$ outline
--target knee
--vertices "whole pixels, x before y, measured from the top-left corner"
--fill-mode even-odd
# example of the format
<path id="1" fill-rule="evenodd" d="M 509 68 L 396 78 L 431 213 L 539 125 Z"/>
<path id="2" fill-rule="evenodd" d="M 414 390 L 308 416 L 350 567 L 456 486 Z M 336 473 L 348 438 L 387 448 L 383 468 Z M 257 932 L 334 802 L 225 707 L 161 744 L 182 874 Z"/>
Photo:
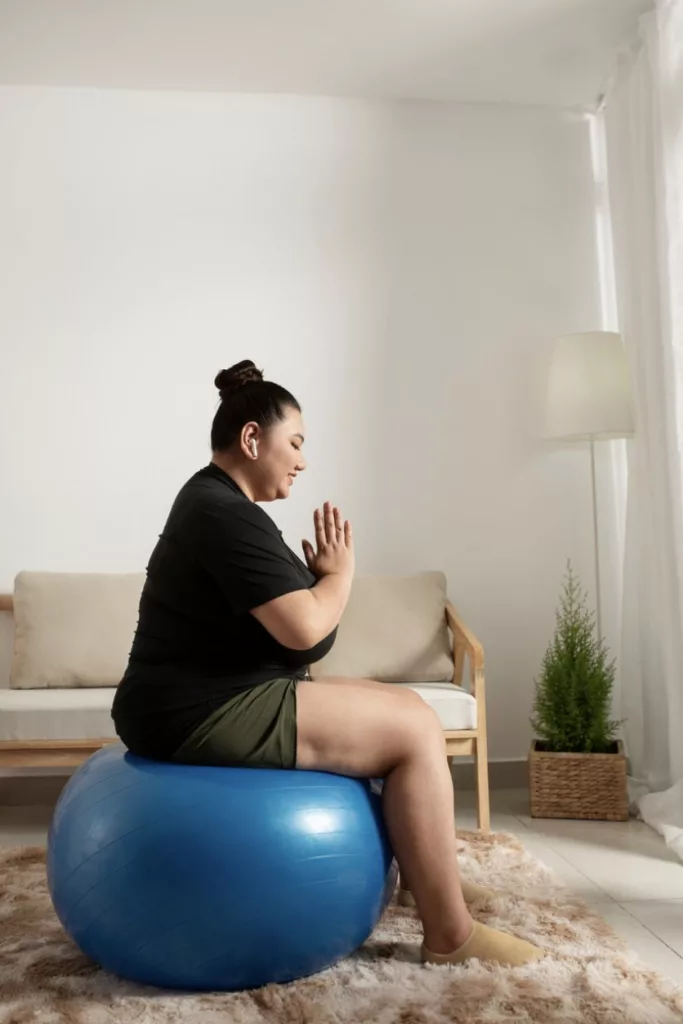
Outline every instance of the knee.
<path id="1" fill-rule="evenodd" d="M 424 728 L 437 733 L 441 738 L 443 733 L 443 727 L 440 719 L 436 711 L 428 704 L 420 698 L 422 705 L 420 711 L 424 721 Z"/>
<path id="2" fill-rule="evenodd" d="M 408 711 L 410 727 L 410 733 L 413 739 L 422 747 L 426 745 L 439 748 L 445 746 L 445 740 L 443 734 L 443 727 L 437 714 L 430 705 L 416 695 L 417 701 Z"/>
<path id="3" fill-rule="evenodd" d="M 394 696 L 399 703 L 404 709 L 408 709 L 414 713 L 421 714 L 425 709 L 429 712 L 431 708 L 417 692 L 406 685 L 400 684 L 390 684 Z"/>

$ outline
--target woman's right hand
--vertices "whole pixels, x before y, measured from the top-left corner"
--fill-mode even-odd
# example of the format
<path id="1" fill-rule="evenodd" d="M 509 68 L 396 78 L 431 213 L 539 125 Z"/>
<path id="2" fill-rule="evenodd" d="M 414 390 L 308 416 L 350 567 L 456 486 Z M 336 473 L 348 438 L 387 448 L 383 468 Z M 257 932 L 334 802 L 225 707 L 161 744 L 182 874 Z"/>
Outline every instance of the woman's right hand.
<path id="1" fill-rule="evenodd" d="M 322 509 L 316 509 L 314 513 L 314 523 L 316 543 L 316 551 L 307 539 L 302 542 L 305 557 L 308 567 L 318 579 L 330 575 L 346 575 L 352 577 L 355 570 L 355 561 L 351 523 L 343 520 L 339 508 L 326 501 Z"/>

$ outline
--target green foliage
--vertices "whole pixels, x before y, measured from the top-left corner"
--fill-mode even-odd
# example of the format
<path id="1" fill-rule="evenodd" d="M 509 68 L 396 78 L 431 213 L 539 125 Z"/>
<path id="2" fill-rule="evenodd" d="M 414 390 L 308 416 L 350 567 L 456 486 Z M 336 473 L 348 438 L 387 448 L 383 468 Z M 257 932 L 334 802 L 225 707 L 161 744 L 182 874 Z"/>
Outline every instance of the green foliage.
<path id="1" fill-rule="evenodd" d="M 594 614 L 587 609 L 586 598 L 569 561 L 559 608 L 556 614 L 556 628 L 554 637 L 545 654 L 540 678 L 535 681 L 534 716 L 531 723 L 538 737 L 544 741 L 546 750 L 556 752 L 602 753 L 610 751 L 621 723 L 610 719 L 611 699 L 615 673 L 615 661 L 608 662 L 608 651 L 604 639 L 596 636 Z"/>

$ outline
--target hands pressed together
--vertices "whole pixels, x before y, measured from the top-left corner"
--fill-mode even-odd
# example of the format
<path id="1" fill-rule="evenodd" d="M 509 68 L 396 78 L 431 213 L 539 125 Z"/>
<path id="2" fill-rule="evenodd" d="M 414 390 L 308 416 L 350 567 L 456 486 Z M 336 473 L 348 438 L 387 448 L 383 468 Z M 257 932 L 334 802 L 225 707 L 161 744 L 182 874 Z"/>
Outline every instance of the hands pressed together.
<path id="1" fill-rule="evenodd" d="M 351 522 L 343 519 L 339 508 L 328 502 L 314 511 L 315 547 L 307 540 L 301 542 L 307 564 L 312 573 L 319 578 L 330 575 L 342 575 L 353 576 L 355 569 L 355 562 Z"/>

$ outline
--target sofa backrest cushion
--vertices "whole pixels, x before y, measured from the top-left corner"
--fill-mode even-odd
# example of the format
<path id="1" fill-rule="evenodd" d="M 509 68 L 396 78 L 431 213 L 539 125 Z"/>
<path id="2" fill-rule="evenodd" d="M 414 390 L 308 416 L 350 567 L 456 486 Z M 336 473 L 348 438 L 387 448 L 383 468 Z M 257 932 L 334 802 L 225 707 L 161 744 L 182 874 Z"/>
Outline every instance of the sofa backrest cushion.
<path id="1" fill-rule="evenodd" d="M 15 634 L 10 686 L 21 689 L 114 686 L 118 684 L 125 670 L 137 622 L 139 600 L 145 578 L 144 574 L 77 574 L 22 572 L 16 577 L 14 596 Z"/>
<path id="2" fill-rule="evenodd" d="M 75 574 L 22 572 L 16 577 L 14 599 L 15 634 L 10 686 L 20 689 L 117 686 L 125 670 L 137 621 L 139 601 L 145 574 Z M 453 664 L 445 615 L 446 579 L 441 572 L 428 572 L 407 576 L 356 577 L 339 629 L 337 641 L 330 654 L 313 668 L 312 674 L 370 678 L 383 681 L 427 682 L 452 680 Z"/>
<path id="3" fill-rule="evenodd" d="M 446 578 L 441 572 L 426 572 L 407 576 L 375 576 L 355 578 L 349 601 L 340 624 L 337 640 L 330 653 L 312 668 L 313 677 L 328 676 L 363 677 L 388 682 L 396 681 L 415 682 L 449 681 L 453 679 L 454 669 L 445 612 L 446 598 Z"/>

